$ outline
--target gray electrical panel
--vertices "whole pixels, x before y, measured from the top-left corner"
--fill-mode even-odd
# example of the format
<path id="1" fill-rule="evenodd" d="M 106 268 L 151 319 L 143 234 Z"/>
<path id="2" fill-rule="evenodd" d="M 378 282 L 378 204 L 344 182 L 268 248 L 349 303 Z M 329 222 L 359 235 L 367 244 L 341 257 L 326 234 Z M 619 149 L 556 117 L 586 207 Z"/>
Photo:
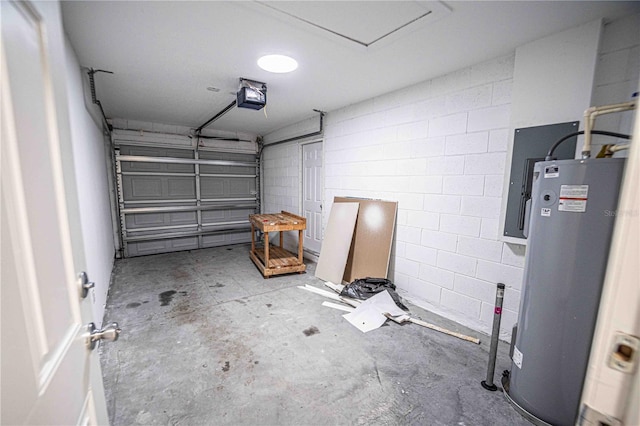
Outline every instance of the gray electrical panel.
<path id="1" fill-rule="evenodd" d="M 504 236 L 519 238 L 526 238 L 523 232 L 525 228 L 527 213 L 527 202 L 530 198 L 532 183 L 532 177 L 534 164 L 539 161 L 543 161 L 550 147 L 559 139 L 578 130 L 579 121 L 516 129 L 514 135 L 514 139 L 504 229 Z M 576 136 L 562 143 L 555 151 L 555 158 L 560 159 L 575 159 Z"/>
<path id="2" fill-rule="evenodd" d="M 534 167 L 531 215 L 524 275 L 524 281 L 510 375 L 507 386 L 509 399 L 535 419 L 558 426 L 575 424 L 593 336 L 613 231 L 624 164 L 624 158 L 570 160 L 539 162 Z"/>

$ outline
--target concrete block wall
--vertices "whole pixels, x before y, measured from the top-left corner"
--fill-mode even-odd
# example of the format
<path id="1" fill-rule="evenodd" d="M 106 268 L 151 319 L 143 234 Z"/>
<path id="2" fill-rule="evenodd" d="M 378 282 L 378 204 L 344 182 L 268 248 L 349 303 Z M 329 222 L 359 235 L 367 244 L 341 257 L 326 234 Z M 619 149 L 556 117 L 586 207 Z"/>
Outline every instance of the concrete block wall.
<path id="1" fill-rule="evenodd" d="M 274 213 L 284 210 L 299 215 L 300 181 L 300 172 L 299 145 L 295 143 L 289 143 L 265 148 L 262 155 L 262 204 L 261 211 L 265 213 Z M 297 232 L 286 232 L 284 236 L 284 246 L 293 252 L 297 252 Z M 278 238 L 276 232 L 270 238 Z"/>
<path id="2" fill-rule="evenodd" d="M 351 196 L 398 201 L 399 206 L 391 265 L 390 277 L 408 300 L 459 322 L 489 333 L 491 325 L 496 282 L 507 284 L 502 337 L 509 339 L 511 325 L 516 322 L 525 250 L 498 241 L 498 228 L 508 135 L 514 55 L 509 55 L 329 113 L 325 119 L 324 148 L 325 226 L 328 219 L 329 207 L 334 196 Z M 266 148 L 263 154 L 263 212 L 285 211 L 299 211 L 300 173 L 299 144 L 289 143 Z M 285 244 L 290 248 L 296 242 L 286 237 Z"/>
<path id="3" fill-rule="evenodd" d="M 501 242 L 499 238 L 499 221 L 510 134 L 515 53 L 476 65 L 413 86 L 328 113 L 325 120 L 324 147 L 324 227 L 329 215 L 329 208 L 334 196 L 354 196 L 398 201 L 399 207 L 391 261 L 391 277 L 407 299 L 434 312 L 481 331 L 490 333 L 495 297 L 495 285 L 499 282 L 506 283 L 501 338 L 510 341 L 511 327 L 517 320 L 523 275 L 525 246 Z M 638 83 L 639 66 L 640 14 L 606 24 L 602 37 L 592 104 L 624 102 Z M 299 171 L 299 146 L 293 143 L 270 148 L 263 157 L 265 210 L 298 209 L 299 180 L 284 179 Z M 631 123 L 631 116 L 614 123 L 624 132 L 624 119 Z M 277 133 L 288 136 L 293 126 Z M 279 140 L 277 136 L 267 135 L 264 141 Z"/>
<path id="4" fill-rule="evenodd" d="M 297 213 L 299 209 L 299 173 L 298 144 L 287 144 L 279 145 L 265 149 L 262 156 L 263 164 L 263 189 L 262 198 L 263 205 L 262 212 L 277 212 L 284 210 Z"/>
<path id="5" fill-rule="evenodd" d="M 264 136 L 264 148 L 261 160 L 262 186 L 261 190 L 262 200 L 261 212 L 266 213 L 279 212 L 283 210 L 302 215 L 300 202 L 302 178 L 301 171 L 301 150 L 300 143 L 316 139 L 314 137 L 282 144 L 267 146 L 271 143 L 319 131 L 319 116 L 314 112 L 310 118 L 273 132 Z M 298 236 L 297 232 L 292 231 L 284 233 L 284 246 L 291 251 L 297 252 Z M 272 238 L 277 238 L 277 233 L 273 233 Z"/>
<path id="6" fill-rule="evenodd" d="M 334 196 L 354 196 L 398 201 L 397 225 L 390 277 L 407 298 L 417 304 L 479 330 L 490 332 L 497 281 L 507 285 L 503 318 L 503 338 L 508 338 L 511 326 L 516 322 L 523 271 L 524 251 L 498 241 L 498 230 L 511 104 L 510 92 L 514 66 L 514 55 L 509 55 L 404 89 L 329 113 L 325 133 L 325 199 L 328 206 Z"/>

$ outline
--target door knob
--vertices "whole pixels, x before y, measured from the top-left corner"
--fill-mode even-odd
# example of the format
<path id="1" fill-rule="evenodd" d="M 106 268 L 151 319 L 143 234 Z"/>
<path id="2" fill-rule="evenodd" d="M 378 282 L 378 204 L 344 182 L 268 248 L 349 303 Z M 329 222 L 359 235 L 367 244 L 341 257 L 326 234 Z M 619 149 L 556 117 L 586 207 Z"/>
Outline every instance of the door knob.
<path id="1" fill-rule="evenodd" d="M 78 274 L 78 282 L 80 290 L 80 294 L 82 299 L 86 298 L 88 294 L 89 290 L 95 287 L 95 283 L 89 281 L 87 273 L 83 271 Z"/>
<path id="2" fill-rule="evenodd" d="M 94 323 L 89 323 L 87 327 L 88 327 L 89 336 L 87 338 L 87 347 L 91 350 L 95 349 L 97 342 L 102 340 L 107 341 L 117 341 L 121 331 L 119 327 L 117 322 L 113 322 L 99 330 L 96 328 Z"/>

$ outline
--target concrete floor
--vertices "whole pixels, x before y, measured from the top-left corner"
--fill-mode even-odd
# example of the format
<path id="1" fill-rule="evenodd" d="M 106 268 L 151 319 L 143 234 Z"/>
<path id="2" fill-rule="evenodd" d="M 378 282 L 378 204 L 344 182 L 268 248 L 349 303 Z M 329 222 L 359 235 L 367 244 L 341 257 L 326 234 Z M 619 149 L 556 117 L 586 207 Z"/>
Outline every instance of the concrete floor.
<path id="1" fill-rule="evenodd" d="M 225 247 L 120 260 L 116 262 L 104 320 L 118 321 L 123 331 L 118 342 L 102 345 L 100 351 L 111 425 L 155 424 L 186 425 L 341 425 L 345 424 L 382 425 L 530 425 L 507 402 L 501 392 L 488 392 L 479 385 L 486 375 L 489 338 L 410 305 L 411 314 L 425 320 L 482 339 L 482 345 L 470 343 L 413 324 L 401 325 L 390 323 L 365 335 L 340 316 L 344 313 L 321 305 L 325 298 L 295 287 L 308 284 L 324 289 L 322 281 L 314 277 L 315 264 L 309 262 L 307 273 L 264 279 L 248 257 L 249 245 Z M 501 343 L 495 381 L 499 385 L 499 373 L 509 366 L 507 345 Z"/>

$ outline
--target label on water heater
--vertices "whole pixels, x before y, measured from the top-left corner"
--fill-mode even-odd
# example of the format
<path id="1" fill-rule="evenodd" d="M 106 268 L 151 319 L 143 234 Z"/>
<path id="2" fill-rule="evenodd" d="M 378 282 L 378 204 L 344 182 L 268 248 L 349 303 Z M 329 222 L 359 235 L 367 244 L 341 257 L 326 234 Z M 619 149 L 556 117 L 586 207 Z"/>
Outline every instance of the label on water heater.
<path id="1" fill-rule="evenodd" d="M 561 185 L 558 208 L 559 211 L 572 212 L 586 212 L 589 185 Z"/>
<path id="2" fill-rule="evenodd" d="M 517 347 L 514 346 L 513 356 L 512 359 L 514 363 L 517 367 L 521 369 L 522 367 L 523 360 L 523 356 L 522 352 L 519 351 Z"/>
<path id="3" fill-rule="evenodd" d="M 552 216 L 551 215 L 551 208 L 541 208 L 541 216 L 548 217 Z"/>
<path id="4" fill-rule="evenodd" d="M 546 166 L 544 170 L 544 178 L 555 178 L 559 176 L 559 167 L 556 165 L 552 165 L 550 166 Z"/>

